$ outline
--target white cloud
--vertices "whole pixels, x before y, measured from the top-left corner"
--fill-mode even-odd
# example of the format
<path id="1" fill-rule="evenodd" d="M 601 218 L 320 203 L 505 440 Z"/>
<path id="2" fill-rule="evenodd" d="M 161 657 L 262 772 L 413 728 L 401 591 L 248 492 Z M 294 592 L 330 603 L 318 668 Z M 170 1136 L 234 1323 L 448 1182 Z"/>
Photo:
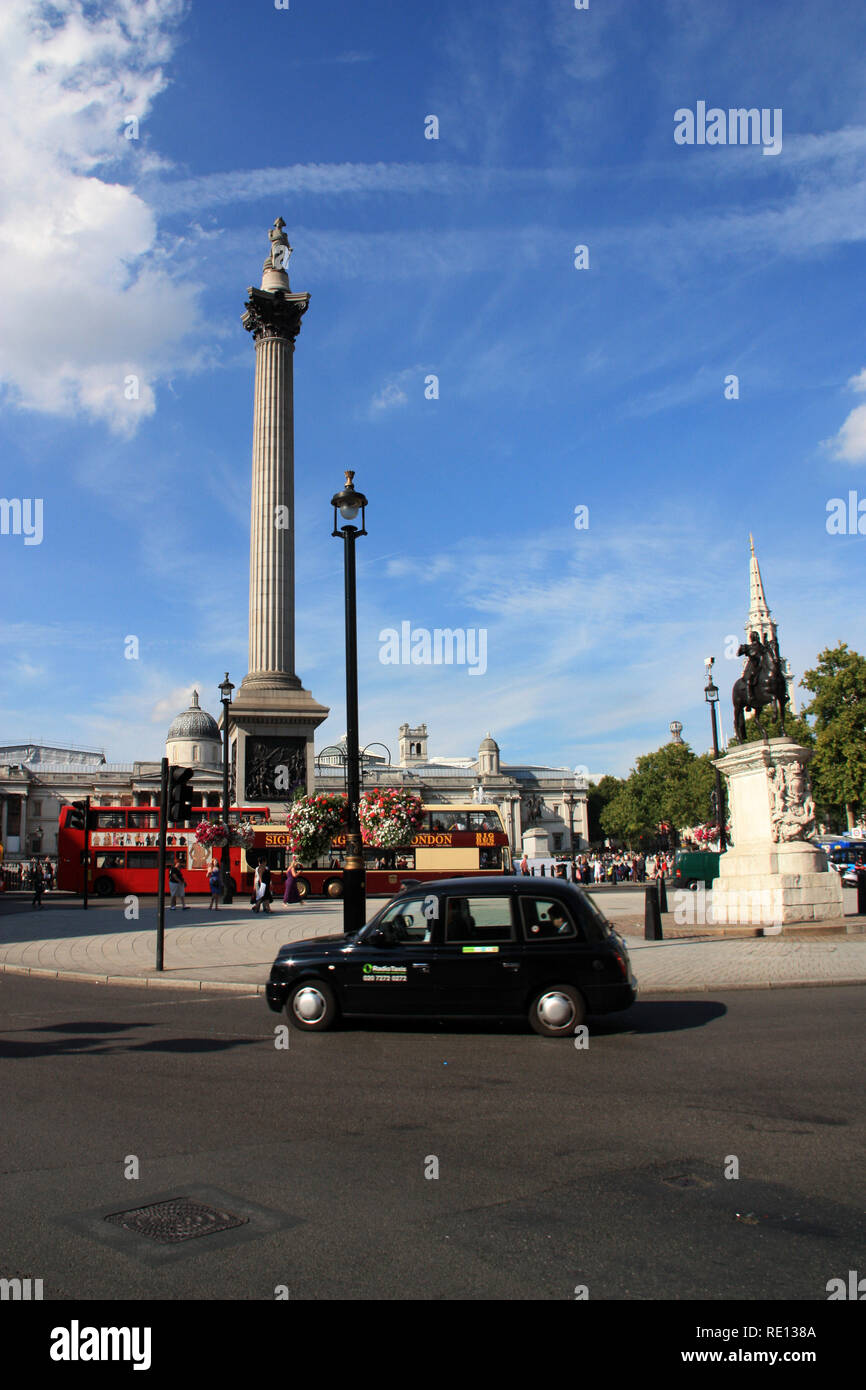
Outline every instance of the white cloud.
<path id="1" fill-rule="evenodd" d="M 409 403 L 409 389 L 419 400 L 423 400 L 425 373 L 429 370 L 422 365 L 416 364 L 391 375 L 379 391 L 375 393 L 369 404 L 368 415 L 370 419 L 381 418 L 383 414 L 391 410 L 405 406 Z"/>
<path id="2" fill-rule="evenodd" d="M 859 392 L 866 392 L 866 366 L 860 372 L 848 380 L 847 385 L 850 389 Z"/>
<path id="3" fill-rule="evenodd" d="M 382 388 L 371 400 L 370 409 L 374 415 L 408 403 L 408 396 L 404 387 L 396 382 L 392 381 Z"/>
<path id="4" fill-rule="evenodd" d="M 188 685 L 175 687 L 153 705 L 150 711 L 150 721 L 169 725 L 175 717 L 189 707 L 192 702 L 192 695 L 194 690 L 199 692 L 201 705 L 201 691 L 209 687 L 209 683 L 195 682 Z"/>
<path id="5" fill-rule="evenodd" d="M 10 330 L 0 345 L 0 377 L 13 401 L 25 408 L 62 415 L 81 411 L 126 435 L 155 408 L 154 380 L 178 366 L 180 340 L 196 323 L 195 286 L 174 284 L 160 261 L 155 217 L 133 190 L 106 177 L 108 166 L 120 172 L 132 166 L 146 143 L 146 114 L 166 81 L 160 65 L 172 54 L 172 31 L 184 10 L 183 0 L 114 0 L 109 13 L 96 14 L 81 0 L 70 0 L 49 19 L 38 0 L 5 0 L 0 17 L 0 138 L 4 154 L 0 172 L 0 293 Z M 130 114 L 139 117 L 140 141 L 126 140 L 123 129 Z"/>
<path id="6" fill-rule="evenodd" d="M 862 405 L 851 411 L 835 437 L 825 443 L 835 457 L 843 461 L 854 464 L 866 461 L 866 405 Z"/>

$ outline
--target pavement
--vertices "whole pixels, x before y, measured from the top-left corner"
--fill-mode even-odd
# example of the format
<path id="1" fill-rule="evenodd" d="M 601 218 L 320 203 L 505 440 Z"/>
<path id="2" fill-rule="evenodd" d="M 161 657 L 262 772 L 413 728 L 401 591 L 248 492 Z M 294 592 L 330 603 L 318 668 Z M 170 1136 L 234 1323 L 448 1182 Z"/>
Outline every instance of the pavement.
<path id="1" fill-rule="evenodd" d="M 283 943 L 342 931 L 342 904 L 319 900 L 288 908 L 277 902 L 269 915 L 253 914 L 244 898 L 211 913 L 203 900 L 191 899 L 187 911 L 167 909 L 163 972 L 155 971 L 157 905 L 142 901 L 137 919 L 127 921 L 124 900 L 98 900 L 85 912 L 77 900 L 47 895 L 42 909 L 32 909 L 27 895 L 4 894 L 0 900 L 0 971 L 110 984 L 263 993 L 272 962 Z M 851 916 L 815 929 L 774 936 L 739 935 L 720 937 L 695 928 L 692 935 L 659 941 L 643 940 L 643 915 L 627 904 L 616 909 L 599 894 L 598 903 L 626 938 L 641 993 L 702 993 L 721 990 L 866 983 L 866 920 Z M 683 933 L 672 912 L 662 917 L 663 931 Z M 379 909 L 385 899 L 369 900 L 368 919 Z"/>

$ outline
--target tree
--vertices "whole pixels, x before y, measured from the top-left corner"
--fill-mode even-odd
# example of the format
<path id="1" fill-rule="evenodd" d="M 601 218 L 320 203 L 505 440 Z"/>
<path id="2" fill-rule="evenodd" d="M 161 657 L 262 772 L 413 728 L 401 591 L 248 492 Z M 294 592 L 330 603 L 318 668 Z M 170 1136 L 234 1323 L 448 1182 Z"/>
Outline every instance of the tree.
<path id="1" fill-rule="evenodd" d="M 587 798 L 588 834 L 590 843 L 596 843 L 605 837 L 600 822 L 601 813 L 613 798 L 624 785 L 623 780 L 609 775 L 604 775 L 597 784 L 590 781 Z"/>
<path id="2" fill-rule="evenodd" d="M 866 659 L 841 642 L 834 648 L 821 651 L 816 669 L 805 671 L 801 684 L 815 696 L 802 713 L 814 719 L 814 740 L 815 754 L 810 767 L 816 800 L 845 809 L 849 829 L 853 827 L 859 811 L 866 805 Z"/>
<path id="3" fill-rule="evenodd" d="M 710 795 L 714 785 L 714 769 L 708 755 L 695 756 L 688 744 L 670 742 L 654 752 L 638 758 L 635 767 L 601 812 L 600 823 L 604 833 L 635 845 L 642 839 L 653 841 L 657 838 L 659 825 L 666 822 L 674 828 L 705 821 L 709 818 Z"/>

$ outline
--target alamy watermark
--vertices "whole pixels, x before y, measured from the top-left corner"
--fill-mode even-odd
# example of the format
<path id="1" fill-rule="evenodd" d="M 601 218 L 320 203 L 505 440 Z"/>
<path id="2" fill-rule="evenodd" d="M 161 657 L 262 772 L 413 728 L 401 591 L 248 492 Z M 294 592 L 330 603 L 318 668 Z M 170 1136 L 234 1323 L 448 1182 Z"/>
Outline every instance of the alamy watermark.
<path id="1" fill-rule="evenodd" d="M 43 538 L 43 499 L 0 498 L 0 535 L 25 535 L 24 545 L 40 545 Z"/>
<path id="2" fill-rule="evenodd" d="M 394 628 L 382 629 L 379 634 L 380 649 L 378 658 L 382 664 L 424 665 L 441 664 L 466 665 L 470 676 L 484 675 L 487 668 L 487 629 L 439 629 L 413 628 L 411 622 L 407 620 L 401 623 L 399 632 Z"/>
<path id="3" fill-rule="evenodd" d="M 827 533 L 831 535 L 866 535 L 866 497 L 860 498 L 856 490 L 849 490 L 847 500 L 840 498 L 830 498 L 826 504 L 827 517 L 825 525 Z"/>
<path id="4" fill-rule="evenodd" d="M 678 108 L 674 114 L 674 141 L 680 145 L 735 145 L 761 144 L 763 155 L 777 156 L 782 150 L 782 108 L 707 108 L 706 101 L 698 100 L 694 113 L 690 108 Z"/>
<path id="5" fill-rule="evenodd" d="M 732 924 L 782 927 L 782 889 L 746 890 L 725 890 L 723 895 L 714 895 L 713 890 L 707 890 L 703 883 L 699 883 L 696 890 L 677 889 L 674 893 L 674 919 L 677 925 Z"/>

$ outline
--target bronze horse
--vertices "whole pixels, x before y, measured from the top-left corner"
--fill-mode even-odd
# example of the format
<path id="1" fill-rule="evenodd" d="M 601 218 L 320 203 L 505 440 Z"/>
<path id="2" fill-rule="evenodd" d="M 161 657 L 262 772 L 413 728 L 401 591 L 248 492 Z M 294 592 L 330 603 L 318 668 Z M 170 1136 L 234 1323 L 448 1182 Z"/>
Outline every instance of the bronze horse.
<path id="1" fill-rule="evenodd" d="M 773 706 L 772 712 L 778 716 L 782 735 L 785 735 L 784 718 L 789 696 L 777 644 L 758 644 L 760 651 L 760 667 L 754 683 L 754 693 L 750 699 L 746 676 L 741 676 L 735 683 L 732 690 L 735 736 L 741 742 L 746 742 L 745 709 L 754 710 L 756 725 L 766 740 L 767 734 L 760 722 L 760 714 L 766 706 Z M 743 644 L 737 654 L 755 656 L 754 645 Z"/>

